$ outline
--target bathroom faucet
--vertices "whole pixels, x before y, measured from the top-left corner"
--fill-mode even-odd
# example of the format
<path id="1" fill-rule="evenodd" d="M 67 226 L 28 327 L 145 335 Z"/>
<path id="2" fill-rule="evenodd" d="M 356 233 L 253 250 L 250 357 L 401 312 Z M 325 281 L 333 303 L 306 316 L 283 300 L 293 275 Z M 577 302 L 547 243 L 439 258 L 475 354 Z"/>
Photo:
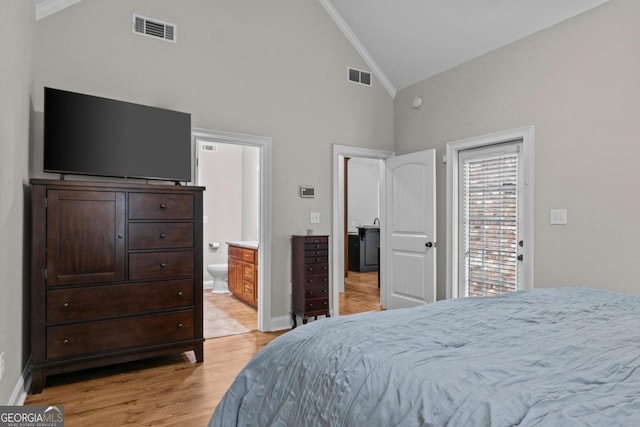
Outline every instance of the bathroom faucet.
<path id="1" fill-rule="evenodd" d="M 375 218 L 373 222 L 373 226 L 374 224 L 375 226 L 377 221 L 379 227 L 380 224 L 380 222 L 379 218 Z"/>

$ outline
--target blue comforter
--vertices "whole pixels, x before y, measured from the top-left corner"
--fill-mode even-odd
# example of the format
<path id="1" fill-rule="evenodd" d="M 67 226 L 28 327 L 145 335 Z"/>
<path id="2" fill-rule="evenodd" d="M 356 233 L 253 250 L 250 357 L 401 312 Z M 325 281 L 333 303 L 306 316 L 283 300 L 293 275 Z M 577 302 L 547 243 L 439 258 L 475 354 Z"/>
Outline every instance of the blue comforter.
<path id="1" fill-rule="evenodd" d="M 213 414 L 210 426 L 279 426 L 296 427 L 319 426 L 511 426 L 515 425 L 576 426 L 640 426 L 640 298 L 574 287 L 521 292 L 492 298 L 472 298 L 444 301 L 416 308 L 323 319 L 295 329 L 274 340 L 251 361 L 238 376 Z"/>

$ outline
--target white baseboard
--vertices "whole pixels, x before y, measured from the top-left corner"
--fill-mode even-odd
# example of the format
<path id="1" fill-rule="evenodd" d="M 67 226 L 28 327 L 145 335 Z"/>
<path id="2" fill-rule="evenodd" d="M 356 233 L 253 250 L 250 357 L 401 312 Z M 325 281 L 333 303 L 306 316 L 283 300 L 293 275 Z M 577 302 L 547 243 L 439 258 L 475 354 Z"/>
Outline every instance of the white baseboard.
<path id="1" fill-rule="evenodd" d="M 7 404 L 9 406 L 22 406 L 26 400 L 27 392 L 31 386 L 31 359 L 29 359 L 23 372 L 15 386 L 13 391 Z"/>
<path id="2" fill-rule="evenodd" d="M 208 281 L 203 281 L 203 289 L 212 289 L 213 287 L 213 280 L 206 280 Z"/>
<path id="3" fill-rule="evenodd" d="M 291 316 L 281 316 L 279 317 L 271 318 L 270 322 L 270 326 L 269 330 L 272 331 L 277 331 L 282 330 L 291 329 L 292 325 L 291 320 Z"/>

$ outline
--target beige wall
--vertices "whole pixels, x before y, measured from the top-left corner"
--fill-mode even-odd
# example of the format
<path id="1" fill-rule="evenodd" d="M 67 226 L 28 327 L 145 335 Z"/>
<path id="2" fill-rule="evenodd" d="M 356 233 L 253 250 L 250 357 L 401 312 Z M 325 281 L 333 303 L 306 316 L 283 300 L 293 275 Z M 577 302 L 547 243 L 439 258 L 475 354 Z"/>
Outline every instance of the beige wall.
<path id="1" fill-rule="evenodd" d="M 586 286 L 640 294 L 637 267 L 640 250 L 640 171 L 638 164 L 640 151 L 640 2 L 633 0 L 613 0 L 603 6 L 398 92 L 395 101 L 394 135 L 396 153 L 401 154 L 427 148 L 437 148 L 437 159 L 442 159 L 447 142 L 528 125 L 535 125 L 536 202 L 534 287 L 569 286 Z M 439 161 L 437 166 L 438 238 L 438 299 L 445 298 L 445 206 L 445 165 Z M 568 210 L 567 226 L 549 226 L 549 209 L 564 208 Z M 422 96 L 425 104 L 418 110 L 412 109 L 411 100 L 417 95 Z"/>
<path id="2" fill-rule="evenodd" d="M 28 314 L 27 303 L 28 299 L 29 237 L 25 229 L 27 220 L 29 123 L 31 105 L 30 94 L 32 79 L 31 61 L 34 26 L 34 12 L 33 1 L 0 0 L 0 90 L 0 293 L 0 353 L 5 352 L 5 370 L 0 386 L 0 405 L 15 404 L 16 389 L 29 356 L 29 346 L 27 342 Z"/>
<path id="3" fill-rule="evenodd" d="M 307 232 L 309 211 L 321 212 L 321 223 L 313 228 L 319 233 L 329 233 L 331 213 L 331 143 L 391 150 L 393 134 L 393 100 L 376 80 L 371 88 L 347 83 L 346 67 L 368 68 L 318 2 L 313 0 L 109 0 L 86 0 L 37 22 L 34 59 L 36 111 L 42 111 L 42 86 L 49 86 L 191 112 L 193 127 L 268 136 L 272 138 L 273 173 L 272 180 L 272 317 L 287 316 L 290 304 L 290 234 Z M 130 32 L 133 13 L 177 24 L 177 45 L 134 35 Z M 42 176 L 41 113 L 36 119 L 36 142 L 32 162 L 35 175 Z M 298 195 L 298 185 L 315 185 L 317 197 L 302 200 Z"/>

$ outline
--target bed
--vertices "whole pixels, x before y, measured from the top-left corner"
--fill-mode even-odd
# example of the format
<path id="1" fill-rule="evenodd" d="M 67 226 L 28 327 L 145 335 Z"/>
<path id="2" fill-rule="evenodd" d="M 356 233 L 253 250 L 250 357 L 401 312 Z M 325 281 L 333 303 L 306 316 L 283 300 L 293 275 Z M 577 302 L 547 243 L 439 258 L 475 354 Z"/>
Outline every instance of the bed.
<path id="1" fill-rule="evenodd" d="M 323 319 L 295 329 L 277 338 L 253 358 L 237 377 L 214 412 L 209 426 L 486 426 L 538 425 L 561 426 L 640 426 L 640 297 L 582 288 L 556 288 L 521 292 L 495 297 L 448 300 L 420 307 Z"/>

